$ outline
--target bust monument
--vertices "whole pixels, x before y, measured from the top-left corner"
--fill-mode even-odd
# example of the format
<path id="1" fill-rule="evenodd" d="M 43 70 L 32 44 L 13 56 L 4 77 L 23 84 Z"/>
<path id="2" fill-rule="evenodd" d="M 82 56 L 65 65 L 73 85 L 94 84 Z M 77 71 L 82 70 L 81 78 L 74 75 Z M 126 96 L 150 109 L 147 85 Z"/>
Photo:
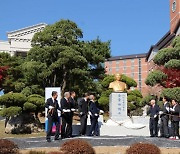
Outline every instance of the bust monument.
<path id="1" fill-rule="evenodd" d="M 121 75 L 120 74 L 116 74 L 115 77 L 116 80 L 110 83 L 109 86 L 110 89 L 113 89 L 114 92 L 124 92 L 127 88 L 127 87 L 126 83 L 120 81 L 121 79 Z"/>

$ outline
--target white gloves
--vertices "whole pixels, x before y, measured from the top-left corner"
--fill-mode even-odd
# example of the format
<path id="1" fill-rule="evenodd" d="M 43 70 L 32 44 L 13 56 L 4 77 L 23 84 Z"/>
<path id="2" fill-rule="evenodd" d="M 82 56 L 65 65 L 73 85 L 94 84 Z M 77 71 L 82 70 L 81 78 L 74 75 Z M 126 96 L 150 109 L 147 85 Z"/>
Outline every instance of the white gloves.
<path id="1" fill-rule="evenodd" d="M 98 114 L 96 113 L 93 115 L 98 116 Z"/>
<path id="2" fill-rule="evenodd" d="M 69 109 L 63 109 L 63 112 L 71 112 L 71 110 Z"/>
<path id="3" fill-rule="evenodd" d="M 176 111 L 172 108 L 170 108 L 170 111 Z"/>
<path id="4" fill-rule="evenodd" d="M 155 114 L 154 117 L 155 118 L 158 116 Z"/>
<path id="5" fill-rule="evenodd" d="M 74 112 L 76 110 L 73 108 L 70 110 Z"/>
<path id="6" fill-rule="evenodd" d="M 54 107 L 53 106 L 49 106 L 49 109 L 53 109 Z"/>
<path id="7" fill-rule="evenodd" d="M 169 113 L 170 108 L 168 107 L 166 107 L 166 109 Z"/>
<path id="8" fill-rule="evenodd" d="M 102 110 L 98 111 L 103 114 L 105 112 Z"/>
<path id="9" fill-rule="evenodd" d="M 92 115 L 92 113 L 90 111 L 88 112 L 91 117 Z"/>
<path id="10" fill-rule="evenodd" d="M 159 114 L 162 115 L 163 113 L 163 111 L 159 111 Z"/>

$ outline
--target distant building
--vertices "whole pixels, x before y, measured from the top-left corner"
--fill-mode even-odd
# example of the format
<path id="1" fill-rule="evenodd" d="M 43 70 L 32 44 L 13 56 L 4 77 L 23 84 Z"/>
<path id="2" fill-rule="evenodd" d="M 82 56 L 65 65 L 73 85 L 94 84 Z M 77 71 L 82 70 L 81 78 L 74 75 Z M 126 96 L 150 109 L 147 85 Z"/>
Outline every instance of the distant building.
<path id="1" fill-rule="evenodd" d="M 19 55 L 26 56 L 28 51 L 31 49 L 31 41 L 35 33 L 42 31 L 46 26 L 48 24 L 42 23 L 39 24 L 27 27 L 17 30 L 10 32 L 7 33 L 8 41 L 0 41 L 0 52 L 6 52 L 10 54 L 11 55 Z"/>
<path id="2" fill-rule="evenodd" d="M 148 65 L 148 70 L 150 71 L 154 69 L 155 69 L 155 64 L 154 66 L 153 59 L 154 57 L 157 53 L 160 50 L 167 47 L 170 47 L 170 45 L 172 41 L 176 36 L 180 35 L 180 0 L 170 0 L 170 29 L 156 44 L 151 46 L 147 54 L 146 61 L 147 59 Z"/>
<path id="3" fill-rule="evenodd" d="M 164 49 L 162 48 L 167 48 L 167 47 L 171 48 L 170 43 L 171 45 L 171 43 L 175 37 L 180 35 L 180 0 L 170 0 L 170 29 L 156 44 L 151 46 L 147 54 L 146 60 L 148 63 L 148 72 L 150 72 L 156 69 L 157 69 L 155 63 L 154 65 L 153 59 L 159 50 Z M 161 91 L 163 87 L 157 86 L 153 87 L 149 87 L 149 93 L 152 94 L 156 95 L 160 95 Z"/>
<path id="4" fill-rule="evenodd" d="M 114 74 L 121 73 L 119 74 L 124 74 L 134 79 L 137 83 L 137 88 L 141 91 L 143 95 L 146 95 L 148 91 L 147 87 L 145 84 L 145 80 L 148 74 L 147 67 L 148 65 L 146 61 L 146 54 L 132 54 L 134 55 L 130 55 L 120 56 L 112 57 L 106 60 L 105 65 L 106 73 L 111 75 Z"/>

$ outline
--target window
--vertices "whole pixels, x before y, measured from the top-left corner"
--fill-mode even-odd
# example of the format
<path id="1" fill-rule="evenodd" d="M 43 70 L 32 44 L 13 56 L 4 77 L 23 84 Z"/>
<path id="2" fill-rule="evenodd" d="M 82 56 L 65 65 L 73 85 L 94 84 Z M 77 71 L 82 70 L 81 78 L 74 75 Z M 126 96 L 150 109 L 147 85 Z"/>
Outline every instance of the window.
<path id="1" fill-rule="evenodd" d="M 124 58 L 123 63 L 125 66 L 126 64 L 126 60 Z"/>
<path id="2" fill-rule="evenodd" d="M 131 75 L 132 78 L 134 78 L 134 72 L 132 72 Z"/>
<path id="3" fill-rule="evenodd" d="M 116 70 L 116 72 L 119 72 L 119 67 L 117 67 Z"/>
<path id="4" fill-rule="evenodd" d="M 134 65 L 134 59 L 131 59 L 131 64 Z"/>
<path id="5" fill-rule="evenodd" d="M 116 64 L 119 64 L 120 61 L 118 60 L 117 59 Z"/>
<path id="6" fill-rule="evenodd" d="M 113 71 L 111 70 L 113 69 L 109 68 L 109 72 Z"/>
<path id="7" fill-rule="evenodd" d="M 112 63 L 112 61 L 109 61 L 109 65 L 113 64 Z"/>

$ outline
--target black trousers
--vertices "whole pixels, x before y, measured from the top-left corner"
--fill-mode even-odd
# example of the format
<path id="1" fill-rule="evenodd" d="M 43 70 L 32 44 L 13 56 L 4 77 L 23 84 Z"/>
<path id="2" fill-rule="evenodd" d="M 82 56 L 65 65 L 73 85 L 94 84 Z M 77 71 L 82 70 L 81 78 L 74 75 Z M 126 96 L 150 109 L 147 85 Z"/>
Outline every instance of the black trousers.
<path id="1" fill-rule="evenodd" d="M 149 127 L 150 131 L 150 135 L 153 136 L 158 136 L 158 119 L 150 118 Z"/>
<path id="2" fill-rule="evenodd" d="M 69 136 L 72 137 L 72 133 L 73 131 L 72 127 L 73 121 L 73 115 L 71 115 L 70 122 L 70 131 Z"/>
<path id="3" fill-rule="evenodd" d="M 55 123 L 56 126 L 55 139 L 59 138 L 60 125 L 60 121 L 59 121 L 58 117 L 55 117 L 48 115 L 48 128 L 46 136 L 46 140 L 49 140 L 51 138 L 52 130 L 53 123 Z"/>
<path id="4" fill-rule="evenodd" d="M 62 117 L 62 121 L 61 136 L 63 138 L 70 137 L 71 136 L 72 126 L 71 117 L 63 116 Z"/>
<path id="5" fill-rule="evenodd" d="M 161 118 L 160 127 L 160 132 L 161 136 L 168 137 L 169 135 L 168 122 L 169 120 L 168 116 L 164 115 L 166 116 L 162 116 Z"/>
<path id="6" fill-rule="evenodd" d="M 171 123 L 172 135 L 173 136 L 178 136 L 179 138 L 179 121 L 173 121 L 172 119 Z"/>
<path id="7" fill-rule="evenodd" d="M 89 135 L 91 135 L 95 134 L 94 135 L 98 136 L 98 127 L 97 129 L 98 123 L 98 117 L 94 116 L 92 117 L 91 115 L 90 120 L 91 118 L 91 124 L 90 128 Z M 92 134 L 92 133 L 93 133 L 94 134 Z"/>
<path id="8" fill-rule="evenodd" d="M 80 129 L 80 135 L 85 135 L 86 134 L 87 122 L 87 115 L 83 115 L 81 116 L 80 117 L 81 126 Z"/>

